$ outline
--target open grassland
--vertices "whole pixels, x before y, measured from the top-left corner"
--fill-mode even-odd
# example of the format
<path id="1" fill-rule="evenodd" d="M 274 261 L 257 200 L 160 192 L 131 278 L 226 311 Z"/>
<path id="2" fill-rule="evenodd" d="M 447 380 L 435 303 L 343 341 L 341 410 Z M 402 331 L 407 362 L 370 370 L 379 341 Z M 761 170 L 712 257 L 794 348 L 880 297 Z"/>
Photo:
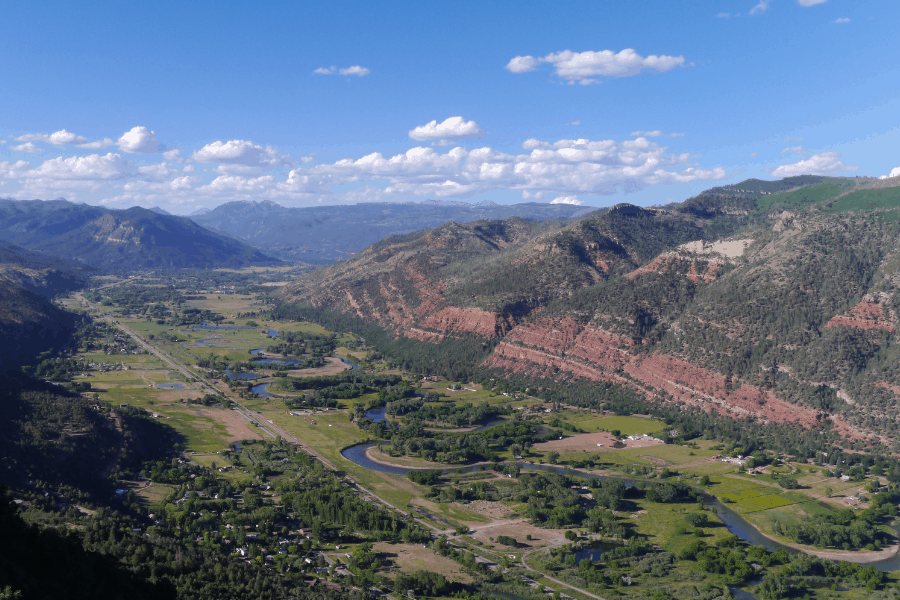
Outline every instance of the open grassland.
<path id="1" fill-rule="evenodd" d="M 665 427 L 664 423 L 652 419 L 630 416 L 615 416 L 593 417 L 582 412 L 580 416 L 587 417 L 583 419 L 578 418 L 578 413 L 571 415 L 567 410 L 565 420 L 587 432 L 611 431 L 618 430 L 623 435 L 639 435 L 648 434 L 659 431 Z"/>

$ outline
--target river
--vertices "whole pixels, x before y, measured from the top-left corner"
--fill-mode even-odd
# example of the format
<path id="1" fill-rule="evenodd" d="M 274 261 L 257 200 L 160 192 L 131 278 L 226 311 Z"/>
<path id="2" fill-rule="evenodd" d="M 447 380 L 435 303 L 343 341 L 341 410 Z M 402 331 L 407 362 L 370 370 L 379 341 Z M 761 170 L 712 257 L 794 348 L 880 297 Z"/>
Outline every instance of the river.
<path id="1" fill-rule="evenodd" d="M 717 515 L 731 533 L 748 543 L 766 548 L 770 553 L 782 548 L 793 554 L 799 551 L 768 539 L 742 517 L 717 500 L 706 499 L 706 503 L 715 509 Z M 366 442 L 345 448 L 341 453 L 343 457 L 360 466 L 371 470 L 398 475 L 404 475 L 414 470 L 423 470 L 406 467 L 390 466 L 374 462 L 367 456 L 366 451 L 377 443 Z M 637 483 L 632 479 L 608 476 L 603 476 L 569 468 L 523 462 L 517 463 L 522 470 L 552 472 L 587 479 L 609 480 L 616 479 L 623 482 L 626 487 L 632 487 Z M 877 561 L 856 563 L 862 565 L 873 566 L 885 572 L 900 571 L 900 554 L 890 558 Z M 461 467 L 445 467 L 424 470 L 438 470 L 444 472 L 472 472 L 486 468 L 479 466 L 465 466 Z"/>

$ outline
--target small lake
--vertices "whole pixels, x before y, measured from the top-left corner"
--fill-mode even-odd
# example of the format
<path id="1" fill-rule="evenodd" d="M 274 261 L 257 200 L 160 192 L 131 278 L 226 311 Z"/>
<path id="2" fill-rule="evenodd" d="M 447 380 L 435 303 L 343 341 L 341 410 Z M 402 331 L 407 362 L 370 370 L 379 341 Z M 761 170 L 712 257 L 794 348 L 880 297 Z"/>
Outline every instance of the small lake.
<path id="1" fill-rule="evenodd" d="M 373 419 L 376 422 L 380 422 L 386 420 L 386 407 L 380 407 L 378 408 L 369 409 L 366 413 L 366 417 Z"/>
<path id="2" fill-rule="evenodd" d="M 251 392 L 263 397 L 276 397 L 272 393 L 268 392 L 267 388 L 273 383 L 266 383 L 264 384 L 256 385 L 251 388 Z"/>
<path id="3" fill-rule="evenodd" d="M 184 384 L 174 383 L 162 383 L 157 385 L 157 389 L 185 389 Z"/>
<path id="4" fill-rule="evenodd" d="M 274 338 L 275 337 L 277 337 L 278 333 L 278 331 L 273 329 L 268 329 L 267 331 L 268 335 Z"/>
<path id="5" fill-rule="evenodd" d="M 261 353 L 266 351 L 266 348 L 261 348 L 259 349 L 254 349 L 250 350 L 250 354 L 255 355 L 257 355 Z"/>
<path id="6" fill-rule="evenodd" d="M 199 326 L 195 325 L 190 327 L 190 329 L 195 330 L 208 330 L 212 331 L 221 330 L 248 330 L 254 328 L 243 326 L 213 326 L 205 325 Z"/>

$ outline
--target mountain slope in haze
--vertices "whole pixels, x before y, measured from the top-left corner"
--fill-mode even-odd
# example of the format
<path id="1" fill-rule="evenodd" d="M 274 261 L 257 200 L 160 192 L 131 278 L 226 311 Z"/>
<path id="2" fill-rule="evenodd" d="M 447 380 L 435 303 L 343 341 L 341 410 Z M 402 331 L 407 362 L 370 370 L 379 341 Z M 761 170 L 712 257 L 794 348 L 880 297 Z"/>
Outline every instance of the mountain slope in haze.
<path id="1" fill-rule="evenodd" d="M 458 223 L 516 217 L 535 220 L 566 219 L 591 212 L 593 208 L 562 204 L 527 203 L 503 206 L 492 203 L 469 204 L 461 202 L 412 204 L 380 203 L 302 208 L 287 208 L 268 201 L 258 202 L 232 202 L 190 217 L 202 226 L 219 231 L 259 248 L 268 254 L 287 260 L 300 260 L 311 263 L 324 264 L 346 259 L 389 235 L 406 233 L 439 226 L 450 221 Z"/>
<path id="2" fill-rule="evenodd" d="M 127 270 L 150 268 L 204 268 L 239 267 L 254 264 L 272 264 L 278 261 L 247 245 L 225 235 L 205 229 L 188 218 L 169 215 L 141 208 L 122 210 L 107 210 L 58 200 L 49 202 L 33 201 L 21 202 L 0 200 L 0 238 L 46 255 L 80 262 L 100 269 Z"/>
<path id="3" fill-rule="evenodd" d="M 92 273 L 92 268 L 81 266 L 74 266 L 64 261 L 29 251 L 9 243 L 0 241 L 0 341 L 0 367 L 15 365 L 28 360 L 43 351 L 65 341 L 74 323 L 73 315 L 56 307 L 48 298 L 84 286 Z"/>
<path id="4" fill-rule="evenodd" d="M 747 183 L 715 188 L 681 204 L 650 210 L 625 205 L 560 226 L 521 231 L 502 246 L 500 233 L 518 227 L 514 220 L 458 225 L 387 239 L 349 260 L 311 274 L 281 291 L 284 302 L 337 312 L 423 342 L 409 365 L 428 370 L 430 346 L 437 352 L 467 335 L 482 339 L 491 354 L 477 367 L 508 376 L 565 381 L 577 378 L 619 384 L 659 401 L 674 401 L 736 416 L 822 427 L 826 418 L 857 441 L 872 432 L 891 442 L 900 429 L 900 342 L 896 334 L 900 312 L 900 181 L 810 177 L 785 181 L 772 193 Z M 483 238 L 487 238 L 478 253 L 458 250 Z"/>
<path id="5" fill-rule="evenodd" d="M 51 297 L 64 292 L 82 287 L 88 280 L 94 269 L 81 265 L 74 265 L 65 261 L 27 250 L 0 239 L 0 281 L 21 286 L 33 292 Z"/>

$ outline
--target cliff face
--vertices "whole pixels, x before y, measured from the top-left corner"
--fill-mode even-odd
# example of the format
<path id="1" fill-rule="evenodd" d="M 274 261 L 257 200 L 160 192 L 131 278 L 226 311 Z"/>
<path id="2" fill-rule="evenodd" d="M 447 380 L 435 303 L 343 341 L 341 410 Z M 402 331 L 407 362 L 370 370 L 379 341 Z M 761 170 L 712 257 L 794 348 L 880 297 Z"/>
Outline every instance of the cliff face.
<path id="1" fill-rule="evenodd" d="M 347 313 L 423 342 L 423 348 L 463 334 L 495 342 L 493 353 L 479 366 L 495 373 L 562 381 L 576 379 L 619 383 L 658 401 L 692 405 L 738 417 L 815 426 L 827 418 L 856 438 L 873 432 L 887 439 L 900 430 L 900 345 L 895 335 L 900 309 L 900 194 L 874 202 L 859 182 L 814 179 L 809 190 L 793 185 L 781 196 L 741 189 L 739 198 L 709 193 L 667 210 L 620 206 L 561 227 L 512 220 L 455 225 L 387 239 L 350 260 L 321 270 L 283 290 L 283 300 Z M 869 210 L 847 210 L 865 203 Z"/>

